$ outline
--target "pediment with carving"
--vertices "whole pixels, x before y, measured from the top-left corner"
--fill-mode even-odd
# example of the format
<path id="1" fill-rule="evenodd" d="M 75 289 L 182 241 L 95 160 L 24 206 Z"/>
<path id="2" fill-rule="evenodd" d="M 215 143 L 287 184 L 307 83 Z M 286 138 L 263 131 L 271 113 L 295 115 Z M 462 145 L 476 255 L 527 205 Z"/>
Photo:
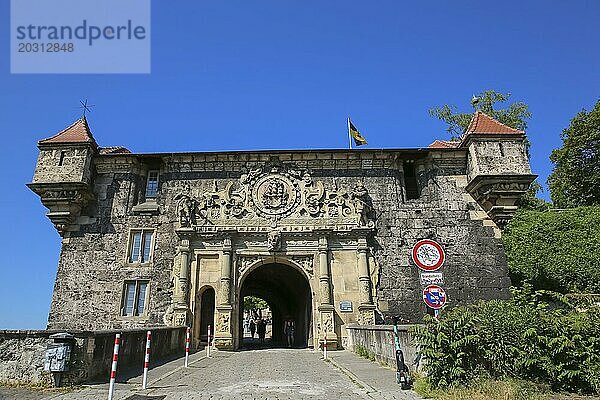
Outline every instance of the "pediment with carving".
<path id="1" fill-rule="evenodd" d="M 264 167 L 252 170 L 235 180 L 214 180 L 212 190 L 184 190 L 175 196 L 177 217 L 181 228 L 194 228 L 199 231 L 212 231 L 216 228 L 224 228 L 241 229 L 258 226 L 275 227 L 292 226 L 296 228 L 333 229 L 340 227 L 344 230 L 355 228 L 374 228 L 374 223 L 371 217 L 371 202 L 368 192 L 360 181 L 351 187 L 340 187 L 336 181 L 328 188 L 323 182 L 314 180 L 308 171 L 297 170 L 281 164 L 269 164 Z"/>

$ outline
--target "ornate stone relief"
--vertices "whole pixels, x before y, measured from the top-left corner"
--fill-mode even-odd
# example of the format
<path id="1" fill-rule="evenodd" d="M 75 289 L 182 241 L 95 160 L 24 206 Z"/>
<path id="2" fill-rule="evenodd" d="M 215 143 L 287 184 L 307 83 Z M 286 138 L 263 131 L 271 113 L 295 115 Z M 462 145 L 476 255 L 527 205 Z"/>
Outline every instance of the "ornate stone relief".
<path id="1" fill-rule="evenodd" d="M 305 272 L 310 276 L 313 276 L 314 271 L 313 266 L 314 257 L 312 256 L 291 256 L 290 259 L 302 267 Z"/>
<path id="2" fill-rule="evenodd" d="M 185 326 L 187 321 L 186 320 L 186 312 L 176 312 L 178 313 L 174 313 L 173 321 L 173 325 L 176 326 Z"/>
<path id="3" fill-rule="evenodd" d="M 220 297 L 221 295 L 221 304 L 229 304 L 230 298 L 230 288 L 231 284 L 229 279 L 222 279 L 221 282 L 220 288 L 221 292 Z"/>
<path id="4" fill-rule="evenodd" d="M 226 333 L 230 331 L 230 317 L 229 313 L 221 313 L 221 312 L 216 315 L 218 315 L 217 320 L 217 332 L 224 333 Z"/>
<path id="5" fill-rule="evenodd" d="M 281 232 L 278 230 L 271 230 L 268 235 L 267 242 L 267 247 L 268 251 L 277 251 L 281 250 L 282 241 L 281 236 Z"/>
<path id="6" fill-rule="evenodd" d="M 365 187 L 360 183 L 351 188 L 339 188 L 336 180 L 333 188 L 327 190 L 322 181 L 314 181 L 308 172 L 295 170 L 281 164 L 273 163 L 242 175 L 237 181 L 231 180 L 226 182 L 224 188 L 219 189 L 219 183 L 215 180 L 213 190 L 195 193 L 188 190 L 175 195 L 177 217 L 181 228 L 193 227 L 200 231 L 207 231 L 215 227 L 229 227 L 239 230 L 245 227 L 268 226 L 272 228 L 288 226 L 290 231 L 299 231 L 301 226 L 310 226 L 316 229 L 324 225 L 342 225 L 363 228 L 374 228 L 374 223 L 369 217 L 371 209 L 369 196 Z M 269 235 L 269 247 L 277 248 L 279 243 L 276 230 Z"/>
<path id="7" fill-rule="evenodd" d="M 263 260 L 265 258 L 264 257 L 253 255 L 249 256 L 243 255 L 239 255 L 237 258 L 237 267 L 239 274 L 239 276 L 243 275 L 244 272 L 254 264 Z"/>
<path id="8" fill-rule="evenodd" d="M 80 182 L 76 183 L 32 183 L 28 184 L 29 188 L 39 195 L 43 205 L 49 209 L 48 216 L 61 236 L 75 222 L 81 211 L 93 197 L 91 189 L 87 184 Z"/>
<path id="9" fill-rule="evenodd" d="M 503 229 L 517 210 L 519 201 L 530 185 L 536 177 L 536 175 L 477 175 L 467 184 L 466 189 L 496 224 L 499 228 Z"/>
<path id="10" fill-rule="evenodd" d="M 275 262 L 279 259 L 282 260 L 282 258 L 277 257 L 253 255 L 237 255 L 237 264 L 238 276 L 242 275 L 253 265 L 259 262 Z M 314 273 L 313 261 L 314 257 L 311 255 L 295 255 L 287 257 L 287 258 L 300 266 L 308 275 L 312 277 Z"/>
<path id="11" fill-rule="evenodd" d="M 324 332 L 333 332 L 334 330 L 333 319 L 333 313 L 329 312 L 322 312 L 320 316 L 320 320 L 317 327 L 318 331 L 319 337 L 322 337 Z"/>

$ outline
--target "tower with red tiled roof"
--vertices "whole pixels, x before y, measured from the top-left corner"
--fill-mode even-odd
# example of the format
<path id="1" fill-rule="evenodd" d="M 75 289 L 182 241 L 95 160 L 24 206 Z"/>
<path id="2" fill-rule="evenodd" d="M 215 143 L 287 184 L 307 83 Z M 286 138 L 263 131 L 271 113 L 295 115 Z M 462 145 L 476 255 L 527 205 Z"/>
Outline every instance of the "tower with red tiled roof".
<path id="1" fill-rule="evenodd" d="M 466 189 L 483 208 L 499 227 L 504 227 L 512 217 L 518 208 L 518 202 L 536 176 L 532 175 L 526 151 L 525 142 L 526 137 L 524 131 L 510 127 L 498 121 L 481 111 L 477 111 L 473 116 L 458 146 L 467 149 L 468 153 L 467 162 L 467 172 L 468 184 Z"/>
<path id="2" fill-rule="evenodd" d="M 49 210 L 48 216 L 61 234 L 66 229 L 75 222 L 80 213 L 81 209 L 92 197 L 91 185 L 93 176 L 92 171 L 92 161 L 94 156 L 98 151 L 98 147 L 88 125 L 86 118 L 82 117 L 52 137 L 38 141 L 39 154 L 32 182 L 27 186 L 41 197 L 42 202 Z"/>

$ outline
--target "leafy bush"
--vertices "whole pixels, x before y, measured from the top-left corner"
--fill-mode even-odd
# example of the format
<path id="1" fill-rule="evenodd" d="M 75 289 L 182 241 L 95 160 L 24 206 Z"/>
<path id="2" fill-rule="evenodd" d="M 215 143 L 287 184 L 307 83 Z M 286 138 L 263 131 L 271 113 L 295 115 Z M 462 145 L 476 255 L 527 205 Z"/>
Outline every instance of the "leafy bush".
<path id="1" fill-rule="evenodd" d="M 427 377 L 419 376 L 415 379 L 413 390 L 418 394 L 426 398 L 431 398 L 439 400 L 549 400 L 551 395 L 549 388 L 543 385 L 535 385 L 528 381 L 509 379 L 500 380 L 482 379 L 476 381 L 472 383 L 467 387 L 462 386 L 442 389 L 433 389 Z M 551 397 L 553 400 L 557 397 Z"/>
<path id="2" fill-rule="evenodd" d="M 509 224 L 503 235 L 503 240 L 508 260 L 508 266 L 513 285 L 520 286 L 526 281 L 531 281 L 536 289 L 546 289 L 566 293 L 572 292 L 581 293 L 600 293 L 600 207 L 582 207 L 563 211 L 520 211 Z"/>
<path id="3" fill-rule="evenodd" d="M 371 352 L 366 348 L 358 344 L 355 348 L 355 353 L 358 355 L 371 361 L 375 361 L 375 354 Z"/>
<path id="4" fill-rule="evenodd" d="M 577 311 L 569 304 L 564 296 L 554 295 L 551 303 L 539 301 L 549 296 L 549 292 L 533 292 L 529 285 L 516 293 L 512 300 L 493 300 L 456 308 L 444 313 L 439 321 L 429 317 L 424 324 L 413 328 L 413 334 L 426 360 L 425 366 L 431 385 L 436 388 L 470 384 L 483 378 L 490 379 L 518 378 L 549 385 L 554 390 L 564 390 L 591 393 L 600 393 L 600 319 L 597 310 Z"/>

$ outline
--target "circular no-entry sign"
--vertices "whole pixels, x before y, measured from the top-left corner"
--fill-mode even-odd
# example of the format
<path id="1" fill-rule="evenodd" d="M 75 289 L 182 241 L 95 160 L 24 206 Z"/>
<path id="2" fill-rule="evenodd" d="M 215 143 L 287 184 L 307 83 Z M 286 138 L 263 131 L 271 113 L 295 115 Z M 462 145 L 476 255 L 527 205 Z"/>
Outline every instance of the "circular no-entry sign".
<path id="1" fill-rule="evenodd" d="M 445 293 L 444 289 L 439 286 L 435 285 L 428 285 L 423 291 L 423 300 L 426 304 L 428 306 L 433 309 L 439 309 L 443 307 L 446 303 L 447 299 L 446 293 Z"/>
<path id="2" fill-rule="evenodd" d="M 412 251 L 412 258 L 414 263 L 421 269 L 428 271 L 435 271 L 441 267 L 445 260 L 445 254 L 440 244 L 432 240 L 426 239 L 416 243 Z"/>

